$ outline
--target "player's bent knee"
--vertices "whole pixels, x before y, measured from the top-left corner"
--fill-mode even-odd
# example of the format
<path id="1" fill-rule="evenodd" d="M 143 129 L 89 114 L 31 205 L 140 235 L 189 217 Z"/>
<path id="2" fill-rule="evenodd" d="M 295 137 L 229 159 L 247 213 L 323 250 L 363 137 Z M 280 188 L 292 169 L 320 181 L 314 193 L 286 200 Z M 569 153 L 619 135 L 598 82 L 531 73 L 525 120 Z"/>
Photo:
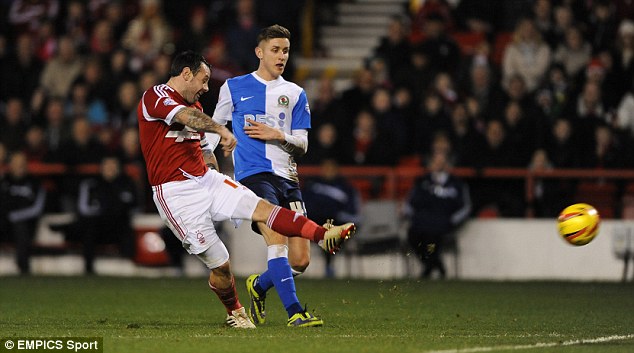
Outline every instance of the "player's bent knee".
<path id="1" fill-rule="evenodd" d="M 308 257 L 302 257 L 298 259 L 289 259 L 289 263 L 294 271 L 301 273 L 305 272 L 310 263 L 310 258 Z"/>
<path id="2" fill-rule="evenodd" d="M 268 219 L 274 207 L 271 203 L 264 199 L 260 199 L 252 215 L 251 220 L 257 222 L 263 222 L 265 223 Z"/>
<path id="3" fill-rule="evenodd" d="M 201 253 L 197 254 L 196 253 L 196 257 L 203 262 L 208 269 L 213 270 L 226 267 L 229 268 L 229 255 L 228 251 L 225 246 L 221 242 L 217 242 L 214 247 L 212 246 Z"/>

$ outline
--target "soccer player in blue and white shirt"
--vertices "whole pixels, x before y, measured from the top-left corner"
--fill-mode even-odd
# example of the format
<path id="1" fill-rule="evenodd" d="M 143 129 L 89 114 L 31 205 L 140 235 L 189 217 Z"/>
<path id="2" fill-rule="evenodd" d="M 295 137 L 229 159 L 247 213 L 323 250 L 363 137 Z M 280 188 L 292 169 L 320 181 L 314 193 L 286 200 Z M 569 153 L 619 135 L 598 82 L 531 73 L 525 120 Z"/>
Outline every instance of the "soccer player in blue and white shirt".
<path id="1" fill-rule="evenodd" d="M 238 143 L 233 155 L 235 179 L 252 190 L 259 196 L 277 205 L 284 206 L 301 214 L 306 213 L 298 181 L 298 175 L 294 157 L 305 154 L 308 146 L 308 130 L 311 126 L 310 111 L 305 92 L 301 87 L 285 80 L 282 76 L 289 57 L 290 43 L 290 32 L 282 26 L 274 25 L 262 30 L 258 37 L 255 52 L 260 61 L 258 69 L 254 72 L 227 80 L 220 89 L 219 98 L 213 117 L 216 122 L 223 124 L 232 121 L 233 130 Z M 252 225 L 254 231 L 262 234 L 268 246 L 268 270 L 259 275 L 251 275 L 247 280 L 247 288 L 251 298 L 249 314 L 254 323 L 261 324 L 265 321 L 265 293 L 274 285 L 288 313 L 288 326 L 322 326 L 324 321 L 303 309 L 297 297 L 293 276 L 302 273 L 310 262 L 309 242 L 301 238 L 285 238 L 259 222 Z"/>

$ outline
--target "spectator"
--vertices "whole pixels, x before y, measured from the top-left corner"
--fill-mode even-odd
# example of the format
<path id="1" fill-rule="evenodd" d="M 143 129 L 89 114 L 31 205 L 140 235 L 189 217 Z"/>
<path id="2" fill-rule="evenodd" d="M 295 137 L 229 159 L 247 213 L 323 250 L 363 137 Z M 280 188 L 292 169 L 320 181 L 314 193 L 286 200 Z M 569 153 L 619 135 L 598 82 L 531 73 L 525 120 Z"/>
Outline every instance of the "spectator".
<path id="1" fill-rule="evenodd" d="M 534 93 L 529 92 L 524 78 L 521 75 L 517 74 L 509 78 L 508 85 L 502 88 L 501 97 L 496 97 L 495 103 L 499 110 L 490 112 L 492 116 L 499 118 L 503 113 L 502 107 L 504 107 L 511 101 L 515 101 L 519 103 L 525 111 L 531 114 L 537 110 L 536 104 L 534 100 Z"/>
<path id="2" fill-rule="evenodd" d="M 561 117 L 573 94 L 572 89 L 564 68 L 561 64 L 553 64 L 548 71 L 546 80 L 541 88 L 537 93 L 535 97 L 536 101 L 536 108 L 551 125 L 557 118 Z"/>
<path id="3" fill-rule="evenodd" d="M 411 51 L 408 64 L 400 68 L 392 78 L 395 85 L 410 87 L 412 91 L 412 96 L 417 98 L 422 97 L 424 93 L 428 88 L 435 74 L 434 69 L 430 66 L 429 57 L 421 48 L 415 47 Z"/>
<path id="4" fill-rule="evenodd" d="M 538 128 L 543 125 L 538 115 L 527 115 L 519 103 L 512 101 L 505 106 L 503 116 L 503 120 L 506 132 L 509 149 L 513 151 L 514 159 L 517 160 L 517 166 L 524 166 L 529 164 L 531 157 L 536 146 L 540 145 L 542 141 L 542 135 Z"/>
<path id="5" fill-rule="evenodd" d="M 109 62 L 104 71 L 104 77 L 108 78 L 104 83 L 106 93 L 107 92 L 118 92 L 120 85 L 127 81 L 132 81 L 138 86 L 137 77 L 128 67 L 129 57 L 128 53 L 126 50 L 119 48 L 112 53 L 109 57 Z M 118 102 L 117 103 L 118 95 L 110 93 L 105 97 L 109 111 L 116 111 Z M 142 91 L 138 87 L 138 93 L 135 94 L 140 96 Z"/>
<path id="6" fill-rule="evenodd" d="M 100 244 L 117 244 L 121 252 L 126 258 L 132 258 L 134 254 L 134 236 L 131 219 L 131 215 L 137 203 L 135 185 L 122 171 L 119 161 L 114 157 L 106 156 L 101 160 L 99 177 L 84 179 L 79 185 L 79 191 L 77 205 L 77 220 L 71 224 L 57 227 L 65 232 L 67 240 L 81 242 L 83 246 L 84 265 L 86 274 L 94 274 L 94 267 L 95 247 Z"/>
<path id="7" fill-rule="evenodd" d="M 598 0 L 592 2 L 591 12 L 589 16 L 587 25 L 588 29 L 588 35 L 589 41 L 595 53 L 598 52 L 611 49 L 613 40 L 616 36 L 617 30 L 616 24 L 614 17 L 613 5 L 611 1 L 607 0 Z"/>
<path id="8" fill-rule="evenodd" d="M 140 98 L 140 92 L 137 83 L 132 80 L 122 81 L 118 88 L 116 95 L 117 101 L 112 110 L 109 119 L 109 125 L 118 130 L 122 129 L 123 127 L 136 125 L 136 110 L 138 102 Z"/>
<path id="9" fill-rule="evenodd" d="M 44 131 L 39 125 L 31 125 L 28 129 L 25 136 L 25 145 L 23 151 L 25 154 L 28 162 L 37 162 L 41 163 L 48 162 L 48 151 L 46 143 L 46 139 Z"/>
<path id="10" fill-rule="evenodd" d="M 474 209 L 477 213 L 486 207 L 494 206 L 503 217 L 524 217 L 524 193 L 523 182 L 509 179 L 485 179 L 473 180 L 471 187 Z M 487 167 L 520 167 L 522 162 L 516 158 L 509 148 L 504 125 L 500 120 L 490 120 L 487 124 L 485 135 L 482 139 L 475 141 L 470 150 L 466 154 L 465 162 L 467 166 L 478 168 Z"/>
<path id="11" fill-rule="evenodd" d="M 533 216 L 540 218 L 555 218 L 561 210 L 572 203 L 574 189 L 570 188 L 571 184 L 567 179 L 543 178 L 535 178 L 532 191 L 533 195 L 532 206 Z M 530 171 L 539 172 L 551 171 L 553 167 L 547 153 L 544 149 L 537 149 L 533 154 L 531 161 L 528 167 Z"/>
<path id="12" fill-rule="evenodd" d="M 428 54 L 430 66 L 436 72 L 442 71 L 452 73 L 456 71 L 461 57 L 460 50 L 455 41 L 446 34 L 446 23 L 440 15 L 436 14 L 431 14 L 426 18 L 425 25 L 425 39 L 419 45 L 418 49 Z"/>
<path id="13" fill-rule="evenodd" d="M 175 51 L 179 52 L 187 50 L 192 50 L 196 52 L 204 53 L 204 51 L 210 41 L 211 36 L 211 29 L 208 23 L 207 13 L 208 9 L 201 5 L 192 8 L 189 18 L 188 25 L 181 34 L 180 38 L 176 43 L 177 47 Z M 171 62 L 171 57 L 169 61 Z"/>
<path id="14" fill-rule="evenodd" d="M 320 224 L 325 224 L 329 219 L 333 219 L 334 224 L 353 222 L 358 224 L 360 214 L 361 200 L 358 192 L 340 173 L 338 164 L 334 159 L 326 158 L 321 161 L 320 175 L 306 181 L 302 190 L 307 211 L 311 216 L 311 218 Z M 334 277 L 335 273 L 332 264 L 332 257 L 329 253 L 324 253 L 326 257 L 326 276 L 330 278 Z"/>
<path id="15" fill-rule="evenodd" d="M 390 90 L 380 87 L 374 91 L 371 102 L 372 113 L 376 119 L 376 124 L 378 131 L 381 131 L 386 142 L 392 144 L 392 149 L 397 158 L 404 154 L 407 150 L 409 146 L 408 139 L 408 125 L 406 119 L 395 110 L 392 105 L 392 96 Z"/>
<path id="16" fill-rule="evenodd" d="M 83 164 L 99 163 L 103 157 L 104 151 L 104 147 L 97 140 L 90 125 L 90 122 L 84 117 L 79 116 L 72 122 L 71 133 L 71 137 L 61 148 L 61 155 L 62 161 L 70 167 L 74 167 Z"/>
<path id="17" fill-rule="evenodd" d="M 594 138 L 594 131 L 599 124 L 608 122 L 605 108 L 601 96 L 601 92 L 600 85 L 595 82 L 588 82 L 584 85 L 583 90 L 576 100 L 570 102 L 568 110 L 565 116 L 571 116 L 575 127 L 577 142 L 582 146 L 587 146 L 587 141 L 592 141 Z"/>
<path id="18" fill-rule="evenodd" d="M 469 166 L 472 150 L 477 147 L 477 143 L 480 138 L 480 134 L 476 129 L 468 114 L 468 111 L 463 103 L 457 103 L 450 112 L 450 124 L 447 130 L 451 140 L 451 143 L 455 152 L 455 164 L 461 166 Z"/>
<path id="19" fill-rule="evenodd" d="M 161 0 L 140 0 L 140 13 L 130 21 L 121 41 L 123 47 L 130 51 L 132 60 L 131 65 L 132 70 L 137 73 L 149 68 L 154 58 L 161 52 L 170 48 L 167 46 L 172 44 L 172 36 L 173 32 L 162 13 L 162 4 Z"/>
<path id="20" fill-rule="evenodd" d="M 535 0 L 532 7 L 532 19 L 535 24 L 536 29 L 540 32 L 542 37 L 548 42 L 550 43 L 550 37 L 552 36 L 554 24 L 553 21 L 553 11 L 552 7 L 551 0 Z"/>
<path id="21" fill-rule="evenodd" d="M 618 94 L 620 97 L 625 94 L 634 82 L 634 22 L 632 19 L 628 19 L 621 22 L 616 40 L 615 49 L 612 56 L 614 60 L 614 69 L 619 79 L 618 90 Z"/>
<path id="22" fill-rule="evenodd" d="M 77 55 L 75 45 L 72 38 L 67 36 L 62 36 L 59 41 L 59 48 L 56 56 L 46 64 L 42 73 L 40 83 L 40 90 L 41 88 L 47 97 L 57 97 L 64 98 L 68 96 L 70 92 L 71 86 L 74 81 L 80 75 L 83 66 L 81 58 Z"/>
<path id="23" fill-rule="evenodd" d="M 108 120 L 108 113 L 104 102 L 95 95 L 91 93 L 87 82 L 82 79 L 80 79 L 71 86 L 70 96 L 65 105 L 65 115 L 71 119 L 86 117 L 92 126 L 103 126 L 107 124 Z"/>
<path id="24" fill-rule="evenodd" d="M 387 65 L 389 74 L 392 78 L 396 77 L 398 70 L 404 66 L 407 66 L 409 62 L 411 48 L 408 39 L 408 25 L 403 18 L 394 15 L 390 20 L 388 27 L 386 36 L 381 37 L 379 45 L 374 48 L 374 56 L 383 58 Z"/>
<path id="25" fill-rule="evenodd" d="M 411 35 L 410 39 L 412 43 L 417 43 L 425 39 L 428 34 L 427 30 L 429 22 L 437 21 L 441 21 L 448 31 L 453 28 L 453 19 L 449 3 L 445 0 L 429 0 L 421 2 L 413 1 L 410 10 L 411 16 L 413 20 L 411 26 Z"/>
<path id="26" fill-rule="evenodd" d="M 534 91 L 538 86 L 550 64 L 551 58 L 551 51 L 547 44 L 543 42 L 542 38 L 533 21 L 529 19 L 522 19 L 517 24 L 513 36 L 513 41 L 505 48 L 502 64 L 503 82 L 505 86 L 509 85 L 511 77 L 518 75 L 522 77 L 529 92 Z"/>
<path id="27" fill-rule="evenodd" d="M 615 135 L 610 127 L 606 124 L 599 124 L 594 131 L 594 138 L 590 144 L 591 148 L 582 160 L 581 166 L 584 168 L 606 169 L 615 168 L 624 168 L 624 159 L 625 151 L 621 142 Z"/>
<path id="28" fill-rule="evenodd" d="M 59 11 L 59 5 L 58 0 L 16 0 L 12 1 L 8 16 L 9 23 L 13 26 L 13 32 L 16 34 L 27 33 L 34 34 L 45 20 L 55 20 Z"/>
<path id="29" fill-rule="evenodd" d="M 16 261 L 21 274 L 29 274 L 30 270 L 29 260 L 31 244 L 34 239 L 39 218 L 43 215 L 46 197 L 46 193 L 38 180 L 29 174 L 27 167 L 27 159 L 25 154 L 21 152 L 14 152 L 9 159 L 8 173 L 0 183 L 0 215 L 5 221 L 9 228 L 9 232 L 16 248 Z"/>
<path id="30" fill-rule="evenodd" d="M 35 55 L 33 39 L 31 35 L 23 34 L 18 37 L 16 41 L 15 52 L 8 56 L 7 60 L 2 63 L 0 70 L 3 79 L 0 82 L 0 96 L 4 100 L 10 96 L 15 96 L 20 98 L 24 104 L 30 103 L 31 97 L 37 88 L 43 64 Z"/>
<path id="31" fill-rule="evenodd" d="M 546 149 L 548 158 L 555 168 L 571 168 L 578 167 L 581 158 L 573 135 L 574 131 L 570 120 L 562 118 L 558 118 L 552 125 L 546 141 Z"/>
<path id="32" fill-rule="evenodd" d="M 242 71 L 247 72 L 254 70 L 258 67 L 258 62 L 257 57 L 253 55 L 253 51 L 257 44 L 255 41 L 260 30 L 258 20 L 256 16 L 255 9 L 256 4 L 254 0 L 239 0 L 235 2 L 235 16 L 232 22 L 228 25 L 226 37 L 227 48 L 229 55 L 241 69 Z"/>
<path id="33" fill-rule="evenodd" d="M 346 156 L 341 156 L 343 148 L 341 144 L 341 140 L 338 129 L 331 123 L 324 124 L 321 124 L 316 130 L 316 132 L 309 135 L 309 143 L 310 147 L 307 153 L 301 160 L 304 164 L 318 165 L 326 159 L 334 159 L 345 163 L 349 162 L 346 158 Z"/>
<path id="34" fill-rule="evenodd" d="M 86 52 L 88 49 L 89 26 L 89 19 L 85 5 L 85 1 L 77 0 L 71 0 L 66 2 L 66 7 L 65 16 L 62 23 L 62 32 L 66 35 L 71 36 L 80 52 Z"/>
<path id="35" fill-rule="evenodd" d="M 617 112 L 615 121 L 616 127 L 624 131 L 628 134 L 630 138 L 634 138 L 634 83 L 631 89 L 624 95 L 619 104 Z"/>
<path id="36" fill-rule="evenodd" d="M 115 42 L 112 25 L 108 20 L 98 20 L 95 24 L 90 37 L 89 41 L 89 45 L 90 53 L 94 55 L 98 55 L 107 58 L 114 51 L 115 47 Z"/>
<path id="37" fill-rule="evenodd" d="M 552 50 L 555 50 L 560 44 L 564 42 L 567 30 L 573 26 L 577 25 L 576 20 L 572 11 L 571 6 L 566 4 L 562 4 L 555 7 L 553 12 L 554 18 L 554 23 L 550 35 L 547 40 Z"/>
<path id="38" fill-rule="evenodd" d="M 56 54 L 59 49 L 59 42 L 57 34 L 55 28 L 55 23 L 51 20 L 45 20 L 42 24 L 37 32 L 34 36 L 36 49 L 36 54 L 39 60 L 44 63 L 48 63 L 52 59 L 54 58 Z"/>
<path id="39" fill-rule="evenodd" d="M 352 135 L 353 137 L 349 147 L 350 151 L 351 159 L 355 165 L 395 165 L 398 159 L 394 149 L 393 142 L 384 136 L 388 131 L 378 129 L 376 117 L 369 110 L 363 110 L 358 113 L 356 117 Z"/>
<path id="40" fill-rule="evenodd" d="M 460 30 L 471 32 L 484 33 L 488 35 L 494 34 L 494 30 L 498 27 L 498 21 L 497 17 L 499 13 L 496 8 L 496 2 L 492 1 L 468 0 L 461 0 L 458 3 L 454 11 L 455 19 Z"/>
<path id="41" fill-rule="evenodd" d="M 487 58 L 489 49 L 483 49 L 488 47 L 488 44 L 483 44 L 477 47 L 482 49 L 476 49 L 483 52 L 468 58 L 467 62 L 463 70 L 461 86 L 462 94 L 471 96 L 477 100 L 481 108 L 483 115 L 488 116 L 495 110 L 493 106 L 495 100 L 502 96 L 501 89 L 499 85 L 499 79 L 497 79 L 494 66 Z"/>
<path id="42" fill-rule="evenodd" d="M 319 79 L 317 92 L 316 96 L 310 104 L 312 128 L 316 130 L 322 125 L 329 123 L 334 125 L 343 137 L 352 130 L 352 119 L 346 119 L 345 112 L 345 108 L 342 100 L 337 96 L 334 85 L 334 81 L 330 78 L 325 76 Z"/>
<path id="43" fill-rule="evenodd" d="M 446 277 L 446 270 L 442 260 L 442 254 L 445 247 L 452 239 L 453 233 L 469 216 L 471 209 L 471 204 L 468 186 L 460 180 L 450 174 L 451 165 L 446 154 L 436 153 L 431 156 L 427 166 L 428 172 L 416 181 L 407 199 L 406 206 L 406 213 L 412 219 L 408 232 L 408 240 L 424 267 L 421 278 L 429 279 L 433 271 L 438 270 L 441 279 Z"/>
<path id="44" fill-rule="evenodd" d="M 425 154 L 429 151 L 427 143 L 431 140 L 431 135 L 440 130 L 449 131 L 451 130 L 451 121 L 446 110 L 443 107 L 442 101 L 439 95 L 435 91 L 431 91 L 422 98 L 421 112 L 414 120 L 414 151 L 419 154 Z"/>
<path id="45" fill-rule="evenodd" d="M 46 104 L 44 115 L 45 121 L 45 132 L 48 150 L 53 161 L 61 161 L 61 153 L 60 149 L 71 139 L 70 126 L 64 114 L 64 101 L 60 98 L 50 98 Z"/>
<path id="46" fill-rule="evenodd" d="M 24 144 L 24 139 L 28 125 L 22 101 L 18 98 L 13 97 L 8 99 L 5 109 L 5 111 L 0 114 L 0 142 L 2 142 L 9 151 L 16 151 L 22 148 Z"/>
<path id="47" fill-rule="evenodd" d="M 345 101 L 345 114 L 350 120 L 350 125 L 354 125 L 355 116 L 363 109 L 368 109 L 370 105 L 371 97 L 376 86 L 372 72 L 369 68 L 364 67 L 355 73 L 353 80 L 354 80 L 353 86 L 343 91 L 341 98 L 344 103 Z"/>
<path id="48" fill-rule="evenodd" d="M 569 27 L 565 33 L 565 41 L 559 44 L 554 55 L 554 60 L 559 63 L 563 64 L 568 77 L 574 77 L 578 75 L 581 70 L 585 68 L 591 59 L 592 49 L 589 43 L 584 40 L 581 30 L 577 27 Z"/>

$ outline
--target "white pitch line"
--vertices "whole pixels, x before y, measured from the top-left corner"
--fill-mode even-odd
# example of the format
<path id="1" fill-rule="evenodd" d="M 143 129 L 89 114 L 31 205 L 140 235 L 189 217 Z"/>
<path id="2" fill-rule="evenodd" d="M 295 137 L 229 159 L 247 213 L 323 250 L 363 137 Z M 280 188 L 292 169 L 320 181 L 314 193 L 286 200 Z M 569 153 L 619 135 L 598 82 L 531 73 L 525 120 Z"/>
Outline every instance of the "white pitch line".
<path id="1" fill-rule="evenodd" d="M 427 351 L 423 353 L 468 353 L 491 352 L 506 350 L 521 350 L 562 346 L 569 346 L 585 344 L 589 344 L 602 343 L 630 339 L 634 338 L 634 334 L 630 334 L 626 335 L 616 335 L 601 337 L 590 339 L 571 340 L 562 342 L 555 342 L 539 343 L 523 345 L 509 345 L 503 346 L 481 347 L 468 348 L 431 351 Z"/>

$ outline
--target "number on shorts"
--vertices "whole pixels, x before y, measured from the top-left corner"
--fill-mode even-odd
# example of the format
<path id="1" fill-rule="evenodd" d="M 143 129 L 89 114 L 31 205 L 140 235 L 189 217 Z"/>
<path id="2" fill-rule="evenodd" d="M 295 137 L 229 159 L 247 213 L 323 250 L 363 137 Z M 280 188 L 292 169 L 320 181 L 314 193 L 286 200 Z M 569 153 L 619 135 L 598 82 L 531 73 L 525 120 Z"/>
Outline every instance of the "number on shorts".
<path id="1" fill-rule="evenodd" d="M 294 201 L 289 203 L 289 207 L 291 210 L 301 214 L 304 215 L 306 214 L 305 209 L 304 203 L 300 201 Z"/>

